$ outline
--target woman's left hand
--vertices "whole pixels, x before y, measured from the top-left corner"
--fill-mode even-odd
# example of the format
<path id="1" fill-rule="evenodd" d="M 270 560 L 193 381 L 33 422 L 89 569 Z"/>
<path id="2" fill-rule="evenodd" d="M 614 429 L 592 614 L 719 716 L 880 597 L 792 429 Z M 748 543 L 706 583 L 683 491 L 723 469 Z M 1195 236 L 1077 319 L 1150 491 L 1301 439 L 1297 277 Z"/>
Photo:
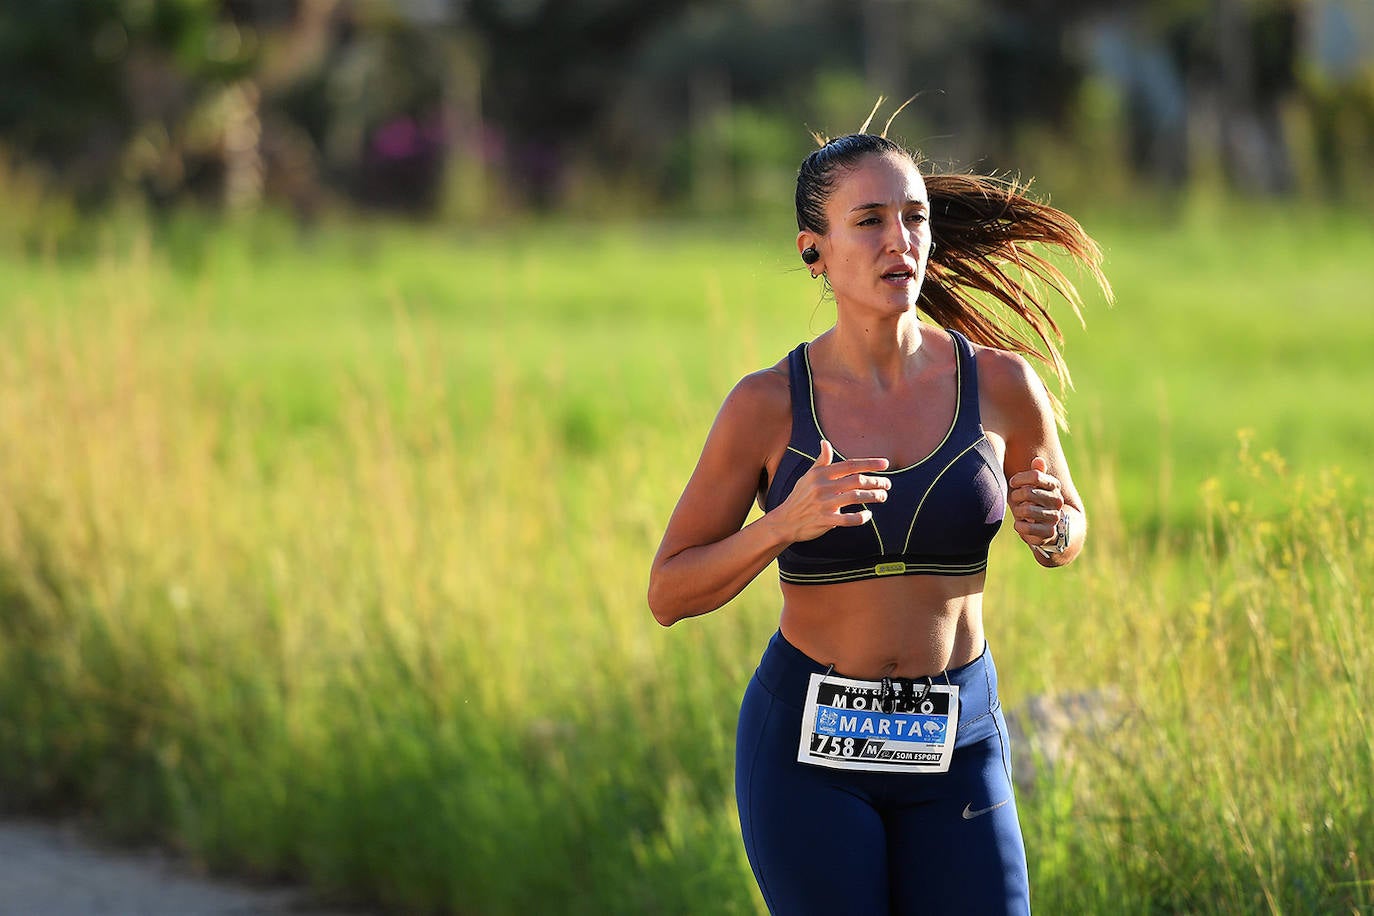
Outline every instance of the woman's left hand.
<path id="1" fill-rule="evenodd" d="M 1031 469 L 1014 474 L 1008 481 L 1009 501 L 1015 529 L 1024 542 L 1033 548 L 1053 544 L 1057 538 L 1056 526 L 1066 506 L 1059 479 L 1047 473 L 1047 462 L 1043 457 L 1037 456 L 1031 460 Z"/>

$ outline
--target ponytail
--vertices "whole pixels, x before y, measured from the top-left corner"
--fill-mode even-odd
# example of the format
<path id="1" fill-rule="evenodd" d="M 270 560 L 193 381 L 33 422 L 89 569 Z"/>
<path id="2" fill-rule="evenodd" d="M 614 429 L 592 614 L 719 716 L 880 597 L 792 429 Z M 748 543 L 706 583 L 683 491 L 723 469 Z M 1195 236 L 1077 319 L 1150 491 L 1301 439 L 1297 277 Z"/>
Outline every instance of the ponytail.
<path id="1" fill-rule="evenodd" d="M 1101 268 L 1102 250 L 1075 219 L 1064 212 L 1027 196 L 1027 185 L 991 176 L 950 173 L 924 177 L 930 201 L 932 239 L 937 243 L 929 264 L 918 307 L 941 326 L 955 328 L 974 342 L 1036 358 L 1050 367 L 1062 390 L 1072 386 L 1071 375 L 1059 349 L 1064 337 L 1049 307 L 1049 293 L 1058 294 L 1082 324 L 1082 299 L 1074 284 L 1048 256 L 1043 247 L 1058 248 L 1091 276 L 1110 301 L 1113 291 Z M 1006 320 L 1010 312 L 1029 332 Z M 1062 407 L 1052 395 L 1059 420 L 1063 422 Z"/>

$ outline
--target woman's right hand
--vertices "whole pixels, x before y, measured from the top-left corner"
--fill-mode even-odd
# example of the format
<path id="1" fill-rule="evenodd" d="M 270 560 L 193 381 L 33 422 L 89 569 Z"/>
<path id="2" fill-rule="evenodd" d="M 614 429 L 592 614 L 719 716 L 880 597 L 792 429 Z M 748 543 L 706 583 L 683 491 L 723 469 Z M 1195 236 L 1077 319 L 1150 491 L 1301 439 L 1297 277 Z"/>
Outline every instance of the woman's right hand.
<path id="1" fill-rule="evenodd" d="M 889 461 L 885 458 L 868 458 L 834 461 L 834 451 L 830 442 L 823 439 L 814 465 L 797 483 L 785 501 L 775 510 L 777 521 L 789 534 L 792 542 L 812 540 L 835 527 L 865 525 L 873 515 L 866 507 L 857 512 L 842 512 L 844 506 L 859 505 L 886 501 L 891 479 L 871 474 L 888 469 Z"/>

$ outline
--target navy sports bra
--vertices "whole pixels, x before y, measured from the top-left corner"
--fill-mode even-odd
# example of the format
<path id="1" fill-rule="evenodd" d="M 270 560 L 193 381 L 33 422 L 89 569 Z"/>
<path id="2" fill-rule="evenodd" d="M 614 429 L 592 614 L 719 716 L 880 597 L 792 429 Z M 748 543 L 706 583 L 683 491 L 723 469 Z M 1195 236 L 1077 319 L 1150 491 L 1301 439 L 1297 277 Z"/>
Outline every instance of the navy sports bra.
<path id="1" fill-rule="evenodd" d="M 953 424 L 932 454 L 908 467 L 874 473 L 892 479 L 886 502 L 868 504 L 873 516 L 868 525 L 833 528 L 813 540 L 794 542 L 777 558 L 781 580 L 797 585 L 832 584 L 893 575 L 974 575 L 986 569 L 989 545 L 999 529 L 1006 511 L 1006 479 L 980 421 L 976 367 L 972 345 L 962 334 L 949 329 L 957 360 L 957 400 Z M 765 495 L 765 511 L 771 511 L 785 500 L 801 477 L 815 465 L 823 435 L 817 418 L 807 343 L 802 343 L 788 355 L 792 414 L 791 440 Z"/>

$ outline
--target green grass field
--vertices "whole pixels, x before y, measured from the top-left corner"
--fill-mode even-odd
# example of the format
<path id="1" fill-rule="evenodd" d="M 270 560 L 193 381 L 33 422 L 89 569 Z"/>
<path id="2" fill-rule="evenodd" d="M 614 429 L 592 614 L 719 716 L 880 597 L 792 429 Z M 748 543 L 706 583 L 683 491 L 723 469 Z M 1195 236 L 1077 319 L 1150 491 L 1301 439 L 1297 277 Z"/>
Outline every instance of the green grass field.
<path id="1" fill-rule="evenodd" d="M 324 893 L 406 912 L 743 913 L 760 909 L 734 823 L 731 750 L 738 697 L 777 616 L 771 571 L 720 613 L 660 631 L 643 605 L 649 558 L 720 400 L 736 379 L 827 327 L 831 312 L 797 262 L 786 222 L 599 226 L 555 221 L 481 230 L 337 227 L 306 235 L 268 218 L 228 228 L 184 216 L 150 232 L 94 228 L 90 257 L 0 253 L 0 763 L 7 804 L 88 812 L 116 837 L 159 839 L 229 872 L 305 877 Z M 1117 306 L 1089 296 L 1086 330 L 1066 316 L 1071 458 L 1093 522 L 1089 552 L 1068 571 L 1044 573 L 1004 534 L 995 547 L 986 615 L 1009 709 L 1037 695 L 1112 688 L 1125 700 L 1119 726 L 1087 741 L 1021 799 L 1036 908 L 1047 913 L 1374 913 L 1374 653 L 1368 635 L 1374 493 L 1363 473 L 1373 442 L 1373 226 L 1350 215 L 1198 206 L 1171 223 L 1123 209 L 1084 220 L 1104 245 Z"/>

